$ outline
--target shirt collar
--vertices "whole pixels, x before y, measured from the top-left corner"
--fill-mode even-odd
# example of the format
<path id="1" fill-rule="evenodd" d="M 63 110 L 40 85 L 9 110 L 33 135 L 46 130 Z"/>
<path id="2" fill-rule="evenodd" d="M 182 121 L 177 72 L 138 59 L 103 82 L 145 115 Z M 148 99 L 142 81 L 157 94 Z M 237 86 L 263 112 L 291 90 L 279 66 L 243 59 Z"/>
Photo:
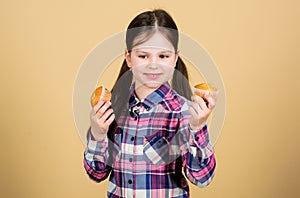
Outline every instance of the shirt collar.
<path id="1" fill-rule="evenodd" d="M 135 82 L 131 85 L 130 89 L 129 104 L 128 106 L 130 110 L 132 108 L 135 106 L 140 106 L 140 105 L 144 106 L 144 108 L 148 110 L 150 109 L 161 102 L 165 97 L 170 90 L 170 87 L 169 82 L 166 82 L 160 86 L 160 87 L 150 94 L 147 97 L 140 101 L 137 97 L 134 90 L 135 90 Z"/>

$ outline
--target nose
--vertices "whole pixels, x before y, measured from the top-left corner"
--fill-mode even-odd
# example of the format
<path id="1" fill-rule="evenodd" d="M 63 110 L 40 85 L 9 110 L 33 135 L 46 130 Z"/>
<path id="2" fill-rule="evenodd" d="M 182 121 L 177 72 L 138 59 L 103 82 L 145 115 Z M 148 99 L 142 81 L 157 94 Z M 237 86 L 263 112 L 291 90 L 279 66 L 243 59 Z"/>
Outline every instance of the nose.
<path id="1" fill-rule="evenodd" d="M 158 62 L 157 58 L 152 56 L 149 63 L 149 68 L 153 69 L 157 69 L 158 67 Z"/>

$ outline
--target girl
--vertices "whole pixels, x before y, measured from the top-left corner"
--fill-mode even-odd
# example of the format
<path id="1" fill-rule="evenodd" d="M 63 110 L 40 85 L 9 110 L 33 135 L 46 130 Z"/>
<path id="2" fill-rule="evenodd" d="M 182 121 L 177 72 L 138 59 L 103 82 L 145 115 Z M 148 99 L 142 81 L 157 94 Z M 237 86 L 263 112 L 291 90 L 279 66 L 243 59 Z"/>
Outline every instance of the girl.
<path id="1" fill-rule="evenodd" d="M 188 81 L 188 74 L 184 63 L 178 54 L 178 32 L 176 24 L 166 11 L 158 9 L 144 12 L 135 17 L 129 25 L 126 34 L 126 46 L 125 57 L 116 82 L 112 90 L 112 102 L 99 101 L 97 105 L 92 108 L 90 115 L 91 125 L 87 134 L 87 147 L 84 153 L 84 167 L 89 177 L 97 182 L 101 182 L 110 175 L 107 196 L 120 198 L 125 197 L 189 197 L 189 188 L 187 180 L 200 187 L 205 187 L 211 182 L 214 175 L 216 165 L 213 148 L 210 142 L 206 122 L 215 105 L 215 100 L 209 93 L 205 93 L 205 100 L 193 94 Z"/>

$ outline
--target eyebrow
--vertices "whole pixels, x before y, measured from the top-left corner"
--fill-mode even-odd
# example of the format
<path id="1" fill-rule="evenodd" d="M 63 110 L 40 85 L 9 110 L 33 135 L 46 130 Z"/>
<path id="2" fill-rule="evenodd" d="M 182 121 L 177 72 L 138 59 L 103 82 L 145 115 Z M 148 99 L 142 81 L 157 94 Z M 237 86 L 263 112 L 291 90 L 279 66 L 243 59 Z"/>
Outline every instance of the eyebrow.
<path id="1" fill-rule="evenodd" d="M 170 53 L 176 53 L 174 51 L 170 50 L 165 50 L 163 51 L 159 51 L 159 53 L 167 53 L 165 52 Z M 145 53 L 149 53 L 149 52 L 137 49 L 135 50 L 133 50 L 133 51 Z"/>

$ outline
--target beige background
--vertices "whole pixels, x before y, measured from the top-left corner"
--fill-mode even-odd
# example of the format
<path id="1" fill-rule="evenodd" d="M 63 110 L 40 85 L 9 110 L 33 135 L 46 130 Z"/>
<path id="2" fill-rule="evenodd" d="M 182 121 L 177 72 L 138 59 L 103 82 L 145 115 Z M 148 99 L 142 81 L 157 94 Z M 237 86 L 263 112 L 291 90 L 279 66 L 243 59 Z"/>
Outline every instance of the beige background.
<path id="1" fill-rule="evenodd" d="M 218 65 L 224 81 L 227 93 L 227 116 L 222 133 L 215 147 L 217 160 L 216 174 L 212 184 L 203 189 L 191 186 L 191 197 L 295 197 L 300 196 L 299 181 L 299 118 L 297 114 L 299 110 L 299 40 L 300 31 L 299 16 L 299 1 L 243 0 L 219 1 L 190 1 L 168 0 L 152 1 L 147 0 L 115 1 L 40 1 L 36 0 L 26 1 L 12 1 L 0 3 L 1 99 L 1 181 L 0 188 L 1 197 L 35 198 L 72 197 L 105 197 L 107 182 L 99 184 L 92 182 L 85 173 L 82 162 L 84 147 L 78 135 L 73 121 L 72 102 L 72 91 L 75 78 L 80 65 L 85 57 L 99 42 L 113 34 L 124 30 L 132 18 L 138 13 L 145 10 L 159 7 L 167 9 L 175 19 L 181 31 L 190 35 L 207 49 Z"/>

